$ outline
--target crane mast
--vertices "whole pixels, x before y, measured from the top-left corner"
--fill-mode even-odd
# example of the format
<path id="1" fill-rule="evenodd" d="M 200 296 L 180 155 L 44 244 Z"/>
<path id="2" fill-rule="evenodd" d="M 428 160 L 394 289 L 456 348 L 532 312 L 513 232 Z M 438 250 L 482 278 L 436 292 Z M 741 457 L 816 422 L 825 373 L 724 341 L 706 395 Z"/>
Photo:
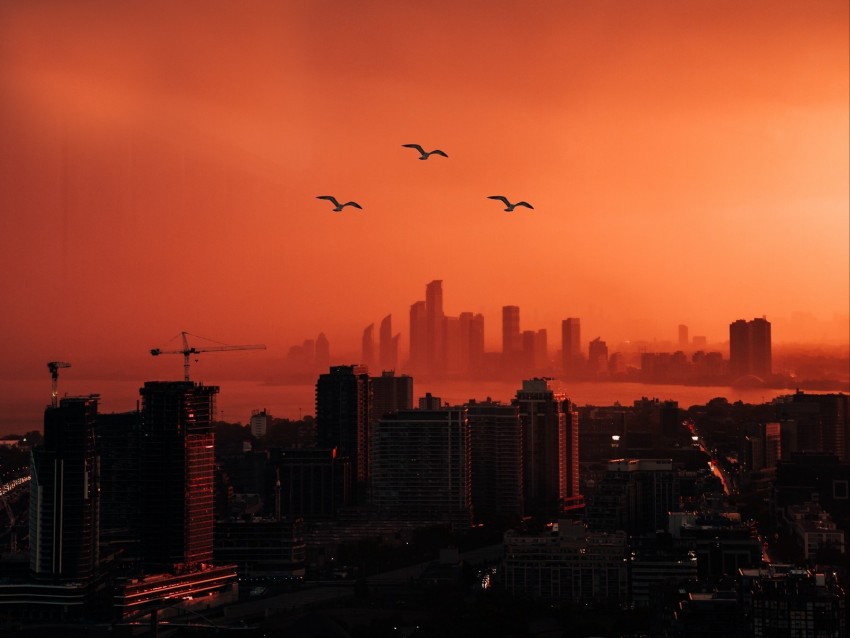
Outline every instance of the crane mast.
<path id="1" fill-rule="evenodd" d="M 47 366 L 51 374 L 52 381 L 51 388 L 51 407 L 57 407 L 58 403 L 58 370 L 61 368 L 67 368 L 72 367 L 70 363 L 58 361 L 47 362 Z"/>
<path id="2" fill-rule="evenodd" d="M 190 359 L 191 355 L 206 352 L 215 352 L 241 350 L 266 349 L 265 344 L 237 345 L 226 345 L 198 348 L 189 345 L 187 337 L 190 333 L 183 331 L 181 333 L 183 348 L 179 350 L 164 350 L 160 348 L 154 348 L 150 350 L 151 356 L 157 356 L 163 354 L 182 354 L 184 359 L 183 367 L 184 369 L 184 381 L 190 381 Z"/>

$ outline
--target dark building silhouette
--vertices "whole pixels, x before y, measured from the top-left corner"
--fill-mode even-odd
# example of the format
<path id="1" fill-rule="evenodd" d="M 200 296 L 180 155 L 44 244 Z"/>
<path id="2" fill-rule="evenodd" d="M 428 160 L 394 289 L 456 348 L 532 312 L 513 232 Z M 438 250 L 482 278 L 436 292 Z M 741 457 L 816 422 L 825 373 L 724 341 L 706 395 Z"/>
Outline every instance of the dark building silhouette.
<path id="1" fill-rule="evenodd" d="M 574 505 L 579 496 L 578 481 L 578 415 L 563 395 L 554 391 L 545 379 L 524 380 L 511 404 L 518 407 L 523 430 L 523 500 L 526 514 L 547 518 L 558 517 L 566 507 Z"/>
<path id="2" fill-rule="evenodd" d="M 564 373 L 568 378 L 575 378 L 580 375 L 582 366 L 583 359 L 581 351 L 580 332 L 580 318 L 568 318 L 562 321 L 562 365 Z"/>
<path id="3" fill-rule="evenodd" d="M 352 476 L 351 482 L 354 503 L 365 504 L 368 500 L 368 492 L 370 480 L 370 428 L 372 405 L 372 392 L 368 370 L 364 365 L 331 366 L 329 373 L 320 375 L 316 385 L 316 407 L 317 447 L 337 450 L 337 455 L 350 458 Z"/>
<path id="4" fill-rule="evenodd" d="M 140 390 L 142 401 L 142 439 L 140 465 L 142 485 L 141 504 L 141 536 L 145 566 L 168 571 L 179 565 L 190 568 L 213 562 L 214 493 L 214 429 L 212 423 L 215 397 L 219 390 L 218 386 L 207 386 L 189 381 L 149 381 Z"/>
<path id="5" fill-rule="evenodd" d="M 462 407 L 447 407 L 438 409 L 403 410 L 388 415 L 379 420 L 374 433 L 372 503 L 386 515 L 404 520 L 447 521 L 460 528 L 470 527 L 472 520 L 470 457 L 470 433 L 466 410 Z"/>
<path id="6" fill-rule="evenodd" d="M 625 530 L 629 535 L 654 534 L 657 530 L 666 528 L 668 513 L 678 508 L 679 494 L 679 485 L 670 459 L 618 459 L 609 461 L 607 471 L 600 482 L 594 495 L 590 498 L 586 508 L 586 519 L 590 529 L 607 530 Z"/>
<path id="7" fill-rule="evenodd" d="M 100 460 L 100 498 L 101 504 L 100 527 L 101 558 L 106 561 L 119 560 L 128 569 L 133 569 L 141 561 L 140 510 L 142 479 L 140 469 L 142 422 L 139 410 L 125 413 L 98 414 L 95 422 L 96 444 Z"/>
<path id="8" fill-rule="evenodd" d="M 681 323 L 678 327 L 678 345 L 682 348 L 687 348 L 689 345 L 689 333 L 688 326 Z"/>
<path id="9" fill-rule="evenodd" d="M 301 518 L 308 520 L 334 519 L 339 508 L 351 504 L 350 463 L 348 457 L 338 457 L 332 449 L 286 449 L 274 448 L 269 451 L 269 480 L 266 486 L 266 502 L 274 505 L 265 509 L 272 515 L 288 519 Z"/>
<path id="10" fill-rule="evenodd" d="M 523 482 L 522 426 L 517 405 L 506 405 L 488 400 L 484 402 L 471 402 L 466 405 L 471 435 L 472 501 L 476 522 L 516 524 L 524 514 L 523 501 Z"/>
<path id="11" fill-rule="evenodd" d="M 44 443 L 32 452 L 30 504 L 30 571 L 33 579 L 54 584 L 88 583 L 96 576 L 99 566 L 99 464 L 96 451 L 95 428 L 98 398 L 93 395 L 88 397 L 62 398 L 57 407 L 47 407 L 44 417 Z"/>
<path id="12" fill-rule="evenodd" d="M 413 378 L 407 375 L 396 375 L 393 370 L 382 371 L 381 377 L 370 377 L 372 392 L 372 421 L 377 421 L 385 415 L 399 410 L 412 409 L 413 405 Z"/>
<path id="13" fill-rule="evenodd" d="M 797 391 L 794 395 L 790 395 L 777 403 L 777 415 L 782 423 L 783 439 L 790 438 L 790 442 L 783 440 L 783 449 L 789 452 L 804 451 L 821 451 L 835 453 L 841 461 L 850 461 L 850 412 L 848 408 L 849 397 L 845 394 L 814 394 Z"/>
<path id="14" fill-rule="evenodd" d="M 730 370 L 733 380 L 738 380 L 744 377 L 753 376 L 764 380 L 772 374 L 771 324 L 764 318 L 758 318 L 751 321 L 738 320 L 730 324 Z"/>
<path id="15" fill-rule="evenodd" d="M 502 351 L 503 357 L 509 364 L 515 361 L 519 352 L 521 352 L 522 344 L 520 330 L 520 310 L 518 306 L 504 306 L 502 309 Z"/>

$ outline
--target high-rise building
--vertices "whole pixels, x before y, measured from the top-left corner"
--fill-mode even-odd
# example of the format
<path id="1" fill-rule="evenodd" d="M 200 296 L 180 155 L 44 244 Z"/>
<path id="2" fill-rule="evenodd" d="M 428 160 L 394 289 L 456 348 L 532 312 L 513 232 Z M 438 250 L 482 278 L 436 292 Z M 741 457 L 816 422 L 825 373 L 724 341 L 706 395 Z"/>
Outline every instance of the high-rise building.
<path id="1" fill-rule="evenodd" d="M 430 375 L 439 375 L 444 371 L 445 363 L 445 343 L 442 280 L 435 280 L 426 285 L 426 336 L 428 347 L 426 354 L 427 370 Z"/>
<path id="2" fill-rule="evenodd" d="M 353 494 L 356 503 L 363 504 L 367 503 L 370 478 L 370 435 L 369 430 L 372 406 L 372 393 L 368 370 L 365 366 L 331 366 L 329 373 L 320 375 L 316 385 L 316 409 L 317 443 L 320 448 L 336 448 L 338 455 L 348 457 L 351 463 Z"/>
<path id="3" fill-rule="evenodd" d="M 140 389 L 142 404 L 142 440 L 140 465 L 142 480 L 141 515 L 141 531 L 143 555 L 146 565 L 159 567 L 166 571 L 180 565 L 190 568 L 212 562 L 214 522 L 214 432 L 213 421 L 215 397 L 220 388 L 187 381 L 163 382 L 150 380 Z"/>
<path id="4" fill-rule="evenodd" d="M 388 515 L 406 520 L 448 521 L 460 528 L 470 527 L 472 520 L 472 510 L 470 470 L 470 433 L 466 409 L 462 407 L 448 407 L 439 409 L 404 410 L 387 415 L 378 421 L 374 434 L 373 461 L 372 504 Z"/>
<path id="5" fill-rule="evenodd" d="M 330 360 L 329 342 L 324 333 L 320 333 L 315 342 L 315 369 L 319 371 L 328 369 Z"/>
<path id="6" fill-rule="evenodd" d="M 379 351 L 380 365 L 382 370 L 395 370 L 398 364 L 398 346 L 400 335 L 393 336 L 392 331 L 392 315 L 388 315 L 381 320 L 379 335 Z"/>
<path id="7" fill-rule="evenodd" d="M 373 368 L 375 365 L 375 350 L 374 327 L 374 322 L 365 328 L 362 335 L 361 344 L 361 360 L 362 364 L 369 368 Z"/>
<path id="8" fill-rule="evenodd" d="M 772 373 L 771 324 L 764 318 L 757 318 L 750 321 L 738 320 L 730 324 L 730 369 L 733 379 L 739 379 L 751 375 L 766 380 Z"/>
<path id="9" fill-rule="evenodd" d="M 516 306 L 503 306 L 502 311 L 502 341 L 501 364 L 502 372 L 505 376 L 515 378 L 522 374 L 522 336 L 520 330 L 520 309 Z"/>
<path id="10" fill-rule="evenodd" d="M 429 344 L 427 336 L 428 332 L 427 314 L 425 301 L 419 301 L 411 305 L 410 310 L 410 337 L 409 354 L 410 368 L 416 373 L 427 373 L 427 361 Z"/>
<path id="11" fill-rule="evenodd" d="M 680 347 L 685 348 L 689 345 L 689 333 L 688 326 L 681 323 L 678 327 L 678 343 Z"/>
<path id="12" fill-rule="evenodd" d="M 131 571 L 141 563 L 140 507 L 142 480 L 140 471 L 141 439 L 141 412 L 136 410 L 131 412 L 106 414 L 97 414 L 95 423 L 96 447 L 100 461 L 100 535 L 101 557 L 108 560 L 113 558 L 121 563 L 121 571 Z"/>
<path id="13" fill-rule="evenodd" d="M 385 415 L 396 411 L 412 409 L 413 405 L 413 378 L 407 375 L 396 375 L 393 370 L 383 371 L 380 376 L 370 378 L 372 389 L 372 419 L 373 423 Z"/>
<path id="14" fill-rule="evenodd" d="M 32 452 L 30 500 L 30 572 L 34 579 L 55 584 L 84 583 L 91 581 L 97 573 L 99 565 L 99 466 L 95 441 L 95 422 L 97 415 L 97 395 L 86 397 L 62 398 L 57 407 L 47 407 L 44 417 L 44 443 Z"/>
<path id="15" fill-rule="evenodd" d="M 484 357 L 484 316 L 481 314 L 474 314 L 468 320 L 469 356 L 469 368 L 471 372 L 477 372 L 482 369 Z M 462 319 L 468 313 L 462 313 Z"/>
<path id="16" fill-rule="evenodd" d="M 578 498 L 578 416 L 562 394 L 554 391 L 546 379 L 525 379 L 512 404 L 518 407 L 523 430 L 523 499 L 526 513 L 541 517 L 557 517 L 574 498 Z M 568 411 L 570 423 L 569 431 L 567 425 Z"/>
<path id="17" fill-rule="evenodd" d="M 474 517 L 477 522 L 517 523 L 524 514 L 522 482 L 523 477 L 522 426 L 517 405 L 506 405 L 488 400 L 484 402 L 471 402 L 466 405 L 471 435 L 472 500 L 474 509 Z"/>
<path id="18" fill-rule="evenodd" d="M 565 376 L 568 378 L 574 378 L 580 375 L 583 357 L 582 357 L 580 341 L 580 318 L 567 318 L 562 321 L 562 364 Z"/>
<path id="19" fill-rule="evenodd" d="M 608 370 L 608 348 L 606 343 L 598 337 L 590 342 L 589 347 L 589 370 L 592 376 L 604 375 Z"/>

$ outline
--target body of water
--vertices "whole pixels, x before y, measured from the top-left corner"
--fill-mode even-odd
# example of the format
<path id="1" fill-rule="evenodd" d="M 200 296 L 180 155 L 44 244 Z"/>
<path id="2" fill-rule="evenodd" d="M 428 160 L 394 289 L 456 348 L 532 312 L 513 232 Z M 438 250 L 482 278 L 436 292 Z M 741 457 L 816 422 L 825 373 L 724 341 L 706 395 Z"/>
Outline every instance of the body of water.
<path id="1" fill-rule="evenodd" d="M 576 383 L 553 381 L 553 385 L 578 405 L 611 405 L 617 402 L 626 406 L 643 397 L 677 401 L 681 408 L 704 403 L 713 398 L 724 397 L 731 402 L 739 401 L 756 404 L 769 401 L 778 396 L 794 393 L 788 389 L 754 388 L 734 388 L 726 386 L 692 386 L 631 383 Z M 265 409 L 274 417 L 295 419 L 315 412 L 315 389 L 313 384 L 272 385 L 254 381 L 210 381 L 203 383 L 221 386 L 217 402 L 218 418 L 225 421 L 247 423 L 253 410 Z M 0 435 L 42 429 L 44 408 L 50 402 L 50 381 L 46 374 L 46 379 L 6 383 L 0 394 Z M 414 403 L 427 392 L 452 404 L 489 398 L 509 402 L 521 386 L 521 382 L 449 380 L 418 382 L 414 379 Z M 100 394 L 99 412 L 128 412 L 136 408 L 142 382 L 125 380 L 83 379 L 60 379 L 60 394 L 71 396 Z"/>

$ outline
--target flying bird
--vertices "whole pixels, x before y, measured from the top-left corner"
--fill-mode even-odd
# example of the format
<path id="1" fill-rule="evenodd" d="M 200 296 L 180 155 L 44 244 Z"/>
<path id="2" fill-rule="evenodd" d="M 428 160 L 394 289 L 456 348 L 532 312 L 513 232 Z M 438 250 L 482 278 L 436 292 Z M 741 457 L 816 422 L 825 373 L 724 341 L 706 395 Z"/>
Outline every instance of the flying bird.
<path id="1" fill-rule="evenodd" d="M 533 206 L 527 202 L 523 201 L 516 202 L 515 204 L 511 204 L 507 198 L 503 196 L 488 196 L 489 199 L 500 200 L 507 206 L 504 210 L 507 212 L 512 212 L 518 206 L 524 206 L 528 208 L 533 210 Z"/>
<path id="2" fill-rule="evenodd" d="M 434 154 L 442 156 L 448 158 L 448 155 L 443 151 L 439 149 L 436 149 L 432 151 L 425 151 L 421 145 L 417 144 L 402 144 L 403 147 L 416 149 L 421 155 L 418 159 L 421 160 L 427 160 L 430 155 Z"/>
<path id="3" fill-rule="evenodd" d="M 335 197 L 328 195 L 322 196 L 317 196 L 317 199 L 327 200 L 333 203 L 335 207 L 332 212 L 337 212 L 342 211 L 345 206 L 352 206 L 358 209 L 363 209 L 357 202 L 351 201 L 341 204 Z"/>

